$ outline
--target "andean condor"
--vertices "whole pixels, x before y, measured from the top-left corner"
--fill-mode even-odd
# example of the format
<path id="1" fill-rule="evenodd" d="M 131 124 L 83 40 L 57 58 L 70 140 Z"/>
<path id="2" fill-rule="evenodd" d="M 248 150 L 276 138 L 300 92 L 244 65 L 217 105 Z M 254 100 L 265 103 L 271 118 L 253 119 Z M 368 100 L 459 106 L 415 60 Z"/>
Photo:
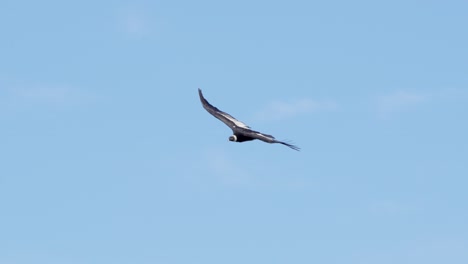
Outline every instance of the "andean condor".
<path id="1" fill-rule="evenodd" d="M 232 129 L 233 135 L 229 137 L 229 141 L 240 142 L 249 141 L 257 139 L 261 140 L 268 143 L 279 143 L 287 146 L 299 152 L 300 148 L 291 144 L 284 142 L 276 140 L 272 135 L 264 134 L 253 130 L 248 126 L 242 122 L 236 119 L 230 115 L 220 110 L 209 103 L 203 96 L 201 89 L 198 89 L 200 99 L 204 108 L 212 115 L 223 122 Z"/>

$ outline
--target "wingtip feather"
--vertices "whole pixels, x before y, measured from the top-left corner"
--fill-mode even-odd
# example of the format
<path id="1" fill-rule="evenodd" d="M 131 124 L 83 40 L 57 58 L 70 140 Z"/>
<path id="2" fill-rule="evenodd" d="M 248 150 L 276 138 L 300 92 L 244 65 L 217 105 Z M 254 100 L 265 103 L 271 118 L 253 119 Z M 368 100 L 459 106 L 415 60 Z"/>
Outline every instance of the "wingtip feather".
<path id="1" fill-rule="evenodd" d="M 300 151 L 301 148 L 295 145 L 285 142 L 278 142 L 280 143 L 286 146 L 287 146 L 292 149 L 298 151 Z"/>

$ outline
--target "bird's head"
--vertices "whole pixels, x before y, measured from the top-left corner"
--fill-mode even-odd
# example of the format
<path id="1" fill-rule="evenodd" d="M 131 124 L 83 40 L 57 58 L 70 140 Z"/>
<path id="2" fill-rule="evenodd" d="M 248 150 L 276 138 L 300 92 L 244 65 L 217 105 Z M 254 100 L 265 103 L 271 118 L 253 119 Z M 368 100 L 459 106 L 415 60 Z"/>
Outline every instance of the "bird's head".
<path id="1" fill-rule="evenodd" d="M 233 142 L 237 141 L 237 139 L 236 135 L 233 135 L 229 137 L 229 141 L 235 141 Z"/>

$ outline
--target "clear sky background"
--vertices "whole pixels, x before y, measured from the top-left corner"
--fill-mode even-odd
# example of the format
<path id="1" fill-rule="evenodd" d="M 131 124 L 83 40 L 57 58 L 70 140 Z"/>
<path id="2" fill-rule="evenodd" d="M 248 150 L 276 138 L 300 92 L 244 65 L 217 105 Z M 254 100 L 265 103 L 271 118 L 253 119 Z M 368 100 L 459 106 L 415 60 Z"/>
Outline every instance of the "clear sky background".
<path id="1" fill-rule="evenodd" d="M 468 3 L 464 1 L 192 1 L 25 1 L 1 0 L 0 9 L 0 264 L 162 263 L 173 264 L 262 263 L 425 263 L 468 263 Z M 301 152 L 261 142 L 229 143 L 230 129 L 203 110 L 196 89 L 201 88 L 209 102 L 256 129 L 301 146 Z"/>

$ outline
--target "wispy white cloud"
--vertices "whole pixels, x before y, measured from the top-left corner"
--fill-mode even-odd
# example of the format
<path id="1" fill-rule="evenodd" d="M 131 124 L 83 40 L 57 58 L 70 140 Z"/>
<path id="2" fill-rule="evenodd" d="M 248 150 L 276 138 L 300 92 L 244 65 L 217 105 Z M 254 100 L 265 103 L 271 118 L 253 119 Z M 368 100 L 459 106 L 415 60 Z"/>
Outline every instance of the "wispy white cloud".
<path id="1" fill-rule="evenodd" d="M 36 101 L 56 103 L 63 103 L 68 100 L 75 96 L 72 94 L 76 92 L 69 87 L 63 86 L 37 86 L 33 87 L 19 87 L 13 90 L 13 94 L 17 97 L 28 100 L 32 101 Z"/>
<path id="2" fill-rule="evenodd" d="M 314 180 L 307 176 L 301 175 L 293 175 L 289 177 L 284 177 L 285 172 L 272 168 L 267 168 L 271 161 L 267 158 L 261 158 L 254 161 L 249 158 L 232 155 L 222 148 L 216 147 L 212 147 L 204 151 L 197 160 L 195 167 L 199 168 L 202 167 L 206 171 L 204 179 L 197 178 L 197 181 L 201 181 L 210 184 L 220 184 L 234 188 L 253 189 L 261 189 L 297 191 L 297 190 L 312 189 L 316 188 L 317 184 Z M 246 145 L 241 147 L 248 149 L 250 144 L 246 143 Z M 236 143 L 225 143 L 228 144 L 238 144 Z"/>
<path id="3" fill-rule="evenodd" d="M 223 151 L 219 149 L 213 149 L 213 148 L 206 151 L 204 156 L 204 160 L 207 167 L 212 174 L 216 176 L 216 180 L 224 184 L 229 185 L 250 185 L 252 180 L 248 173 L 242 167 L 237 164 L 233 158 Z"/>
<path id="4" fill-rule="evenodd" d="M 389 200 L 377 200 L 375 201 L 370 202 L 369 207 L 370 212 L 377 215 L 388 216 L 394 216 L 412 212 L 416 210 L 408 203 L 403 203 L 395 201 Z"/>
<path id="5" fill-rule="evenodd" d="M 402 91 L 397 92 L 386 95 L 378 97 L 378 103 L 381 111 L 390 112 L 399 111 L 412 106 L 418 105 L 425 102 L 429 101 L 429 95 L 421 93 L 408 92 Z"/>
<path id="6" fill-rule="evenodd" d="M 410 231 L 406 236 L 411 239 L 405 239 L 401 241 L 389 250 L 389 246 L 383 247 L 378 247 L 370 251 L 367 248 L 358 252 L 352 257 L 356 260 L 350 262 L 366 264 L 380 263 L 384 264 L 391 263 L 426 263 L 430 264 L 435 263 L 467 263 L 468 258 L 467 249 L 468 245 L 466 239 L 460 235 L 453 235 L 448 232 L 441 234 L 437 232 L 432 233 L 428 232 L 424 235 L 415 236 Z"/>
<path id="7" fill-rule="evenodd" d="M 333 101 L 320 100 L 304 99 L 293 101 L 288 102 L 280 101 L 275 101 L 270 103 L 263 109 L 256 114 L 256 119 L 267 120 L 277 120 L 289 118 L 305 114 L 322 111 L 330 111 L 338 109 L 338 104 Z"/>
<path id="8" fill-rule="evenodd" d="M 80 89 L 69 85 L 53 84 L 19 83 L 18 82 L 6 84 L 2 82 L 4 96 L 3 100 L 7 102 L 16 103 L 28 103 L 51 104 L 59 105 L 60 104 L 70 104 L 82 102 L 87 102 L 93 99 L 94 97 Z"/>
<path id="9" fill-rule="evenodd" d="M 435 103 L 446 103 L 460 101 L 466 101 L 468 97 L 468 94 L 465 89 L 452 89 L 449 88 L 445 89 L 441 89 L 421 92 L 399 90 L 388 94 L 375 97 L 374 103 L 375 103 L 378 114 L 381 117 L 387 117 L 396 114 L 415 110 L 424 106 Z"/>
<path id="10" fill-rule="evenodd" d="M 379 96 L 377 98 L 377 104 L 378 110 L 380 114 L 389 114 L 408 110 L 413 107 L 426 103 L 431 100 L 431 95 L 426 93 L 421 93 L 402 91 L 399 91 L 385 95 Z"/>
<path id="11" fill-rule="evenodd" d="M 134 37 L 143 37 L 147 36 L 151 34 L 156 30 L 154 22 L 144 9 L 139 7 L 128 7 L 120 10 L 118 16 L 118 26 L 122 32 L 129 36 Z"/>

